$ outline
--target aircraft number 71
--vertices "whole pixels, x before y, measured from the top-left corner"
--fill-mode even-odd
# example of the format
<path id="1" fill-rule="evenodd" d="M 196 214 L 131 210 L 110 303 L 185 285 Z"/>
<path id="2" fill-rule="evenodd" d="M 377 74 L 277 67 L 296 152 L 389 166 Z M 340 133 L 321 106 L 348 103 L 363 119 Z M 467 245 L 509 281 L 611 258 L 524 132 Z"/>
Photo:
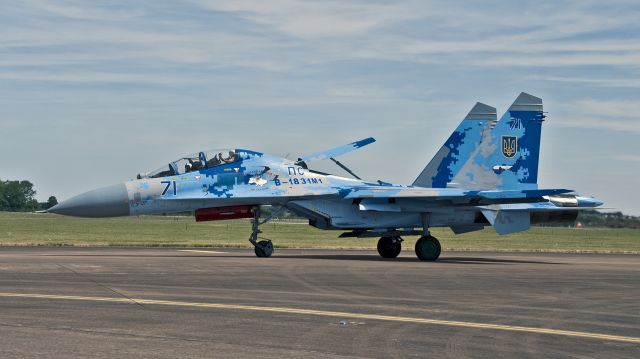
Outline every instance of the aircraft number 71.
<path id="1" fill-rule="evenodd" d="M 166 195 L 167 192 L 172 185 L 173 188 L 173 194 L 174 196 L 177 195 L 177 188 L 176 181 L 161 181 L 161 183 L 166 185 L 161 195 L 163 196 Z"/>

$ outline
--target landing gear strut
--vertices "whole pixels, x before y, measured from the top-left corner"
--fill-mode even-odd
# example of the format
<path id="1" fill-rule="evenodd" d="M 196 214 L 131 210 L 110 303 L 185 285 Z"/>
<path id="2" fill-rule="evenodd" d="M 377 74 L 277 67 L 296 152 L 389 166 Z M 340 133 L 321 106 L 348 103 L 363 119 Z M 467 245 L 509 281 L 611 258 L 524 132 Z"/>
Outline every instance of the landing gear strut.
<path id="1" fill-rule="evenodd" d="M 401 251 L 401 246 L 402 238 L 398 236 L 386 236 L 380 238 L 377 245 L 377 249 L 379 253 L 382 258 L 396 258 Z"/>
<path id="2" fill-rule="evenodd" d="M 259 226 L 266 223 L 281 213 L 285 209 L 282 207 L 278 210 L 272 213 L 273 214 L 264 220 L 265 221 L 260 222 L 260 206 L 256 206 L 253 208 L 252 231 L 249 241 L 254 245 L 254 250 L 257 257 L 269 257 L 274 253 L 274 248 L 271 240 L 267 239 L 259 240 L 259 234 L 262 232 L 259 228 Z"/>
<path id="3" fill-rule="evenodd" d="M 417 256 L 420 260 L 429 261 L 433 261 L 437 260 L 441 252 L 441 247 L 440 243 L 437 238 L 430 235 L 424 235 L 417 240 L 415 247 L 415 251 Z"/>

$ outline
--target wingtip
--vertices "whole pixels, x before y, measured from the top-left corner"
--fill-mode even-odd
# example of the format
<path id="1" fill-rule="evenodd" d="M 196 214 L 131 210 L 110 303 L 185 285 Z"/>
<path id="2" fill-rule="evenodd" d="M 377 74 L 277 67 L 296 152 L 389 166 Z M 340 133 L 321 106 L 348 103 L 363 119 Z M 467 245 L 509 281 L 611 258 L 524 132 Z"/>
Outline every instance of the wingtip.
<path id="1" fill-rule="evenodd" d="M 353 145 L 358 148 L 365 146 L 372 143 L 376 142 L 375 138 L 371 137 L 369 137 L 362 140 L 354 142 Z"/>

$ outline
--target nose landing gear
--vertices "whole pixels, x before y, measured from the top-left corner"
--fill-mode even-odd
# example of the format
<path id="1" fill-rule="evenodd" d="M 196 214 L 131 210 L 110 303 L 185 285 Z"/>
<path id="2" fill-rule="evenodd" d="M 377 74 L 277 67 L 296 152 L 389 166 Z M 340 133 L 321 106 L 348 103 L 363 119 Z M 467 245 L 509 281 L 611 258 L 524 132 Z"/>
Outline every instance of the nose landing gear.
<path id="1" fill-rule="evenodd" d="M 254 250 L 257 257 L 269 257 L 272 255 L 274 248 L 273 250 L 273 245 L 271 240 L 263 240 L 254 244 Z"/>
<path id="2" fill-rule="evenodd" d="M 274 212 L 267 218 L 264 221 L 260 222 L 260 206 L 255 206 L 252 210 L 254 216 L 252 220 L 252 231 L 251 235 L 249 239 L 250 243 L 254 245 L 254 251 L 257 257 L 269 257 L 273 254 L 274 250 L 273 244 L 271 240 L 267 239 L 259 240 L 259 234 L 263 232 L 259 228 L 259 226 L 266 223 L 280 214 L 284 210 L 284 206 Z"/>

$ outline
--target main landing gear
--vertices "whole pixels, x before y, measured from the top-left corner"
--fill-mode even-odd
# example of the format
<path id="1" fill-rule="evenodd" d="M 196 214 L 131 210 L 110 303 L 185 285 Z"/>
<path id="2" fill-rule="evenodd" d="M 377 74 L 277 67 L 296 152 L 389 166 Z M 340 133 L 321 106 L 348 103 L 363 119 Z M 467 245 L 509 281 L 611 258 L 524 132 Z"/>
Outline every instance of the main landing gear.
<path id="1" fill-rule="evenodd" d="M 415 245 L 415 253 L 420 260 L 427 261 L 434 261 L 438 259 L 441 253 L 441 245 L 437 238 L 434 237 L 429 234 L 425 234 L 419 238 Z M 377 246 L 378 252 L 382 258 L 395 258 L 401 253 L 401 242 L 404 240 L 399 236 L 384 236 L 379 239 Z"/>
<path id="2" fill-rule="evenodd" d="M 437 260 L 441 252 L 441 247 L 440 243 L 437 238 L 434 237 L 430 235 L 424 235 L 418 239 L 415 245 L 415 252 L 417 256 L 420 260 L 427 261 L 433 261 Z"/>
<path id="3" fill-rule="evenodd" d="M 415 252 L 417 256 L 420 260 L 427 261 L 433 261 L 437 260 L 440 255 L 441 251 L 441 247 L 440 243 L 437 238 L 433 237 L 429 232 L 430 220 L 431 213 L 421 213 L 422 227 L 422 236 L 418 240 L 415 245 Z"/>
<path id="4" fill-rule="evenodd" d="M 284 207 L 282 207 L 278 210 L 274 212 L 267 218 L 260 223 L 260 207 L 256 205 L 253 209 L 252 229 L 252 233 L 249 240 L 254 246 L 254 250 L 257 257 L 269 257 L 273 254 L 274 250 L 273 244 L 271 240 L 267 239 L 259 240 L 259 234 L 262 232 L 259 228 L 259 226 L 266 223 L 280 214 L 284 209 Z"/>
<path id="5" fill-rule="evenodd" d="M 404 240 L 399 236 L 385 236 L 380 238 L 378 242 L 377 247 L 378 252 L 382 258 L 396 258 L 400 254 L 401 250 L 401 242 Z"/>

